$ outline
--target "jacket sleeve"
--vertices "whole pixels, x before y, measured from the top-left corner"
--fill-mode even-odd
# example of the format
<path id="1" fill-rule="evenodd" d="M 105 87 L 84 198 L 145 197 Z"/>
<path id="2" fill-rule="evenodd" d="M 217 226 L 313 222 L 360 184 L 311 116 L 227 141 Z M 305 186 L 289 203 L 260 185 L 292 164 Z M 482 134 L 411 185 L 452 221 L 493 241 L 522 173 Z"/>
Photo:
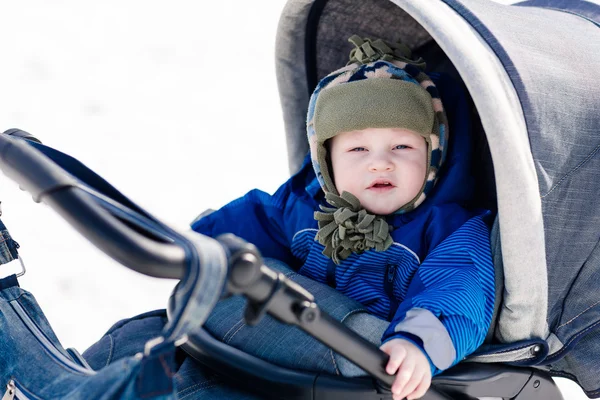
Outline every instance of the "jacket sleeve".
<path id="1" fill-rule="evenodd" d="M 216 237 L 225 233 L 232 233 L 256 245 L 263 257 L 275 258 L 289 264 L 293 261 L 285 231 L 283 213 L 285 206 L 285 200 L 289 194 L 289 180 L 272 196 L 260 190 L 252 190 L 245 195 L 229 203 L 220 209 L 209 213 L 204 213 L 191 224 L 192 230 L 211 237 Z"/>
<path id="2" fill-rule="evenodd" d="M 483 342 L 491 322 L 494 306 L 494 271 L 489 240 L 489 229 L 482 215 L 471 219 L 437 246 L 424 260 L 410 283 L 406 297 L 399 306 L 392 321 L 383 336 L 382 342 L 397 338 L 403 338 L 411 341 L 420 347 L 428 357 L 434 375 L 454 365 L 476 350 Z"/>

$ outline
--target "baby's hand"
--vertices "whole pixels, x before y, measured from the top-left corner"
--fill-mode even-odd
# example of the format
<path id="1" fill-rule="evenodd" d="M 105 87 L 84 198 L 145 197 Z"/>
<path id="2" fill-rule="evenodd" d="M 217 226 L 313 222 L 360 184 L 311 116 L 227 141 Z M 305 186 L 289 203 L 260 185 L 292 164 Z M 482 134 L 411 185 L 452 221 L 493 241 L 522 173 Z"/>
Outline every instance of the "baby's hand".
<path id="1" fill-rule="evenodd" d="M 401 400 L 406 397 L 408 400 L 417 399 L 423 396 L 427 391 L 431 382 L 431 372 L 429 362 L 423 351 L 411 342 L 403 339 L 397 338 L 389 341 L 383 344 L 380 349 L 389 355 L 390 358 L 386 367 L 386 372 L 391 375 L 396 374 L 396 377 L 392 386 L 393 400 Z"/>

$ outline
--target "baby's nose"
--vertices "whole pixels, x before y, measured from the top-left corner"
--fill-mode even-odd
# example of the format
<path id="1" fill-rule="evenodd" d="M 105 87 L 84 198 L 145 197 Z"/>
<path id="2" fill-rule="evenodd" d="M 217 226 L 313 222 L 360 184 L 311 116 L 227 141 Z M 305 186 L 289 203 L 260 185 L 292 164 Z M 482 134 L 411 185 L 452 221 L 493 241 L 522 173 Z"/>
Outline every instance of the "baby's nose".
<path id="1" fill-rule="evenodd" d="M 394 169 L 394 166 L 390 159 L 384 157 L 380 157 L 373 160 L 369 166 L 369 170 L 373 172 L 386 171 L 390 171 Z"/>

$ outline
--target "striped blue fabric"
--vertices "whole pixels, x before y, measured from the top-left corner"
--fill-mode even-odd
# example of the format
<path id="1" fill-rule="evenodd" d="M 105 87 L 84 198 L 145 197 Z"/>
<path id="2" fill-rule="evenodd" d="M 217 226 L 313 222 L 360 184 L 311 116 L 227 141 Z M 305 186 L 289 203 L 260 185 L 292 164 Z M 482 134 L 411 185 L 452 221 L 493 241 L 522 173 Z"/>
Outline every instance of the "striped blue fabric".
<path id="1" fill-rule="evenodd" d="M 453 365 L 472 352 L 483 342 L 492 318 L 494 302 L 494 269 L 490 252 L 488 220 L 491 213 L 484 211 L 467 212 L 459 206 L 451 205 L 430 208 L 428 212 L 411 216 L 396 215 L 389 219 L 395 230 L 391 233 L 395 241 L 391 248 L 383 252 L 367 251 L 359 255 L 353 254 L 333 270 L 335 279 L 331 279 L 330 259 L 322 254 L 324 247 L 314 239 L 318 228 L 312 216 L 314 205 L 296 197 L 293 186 L 287 184 L 272 197 L 254 189 L 245 196 L 194 223 L 193 228 L 198 232 L 212 236 L 229 231 L 256 244 L 264 256 L 278 259 L 298 268 L 299 273 L 326 284 L 335 283 L 335 288 L 349 297 L 361 303 L 373 314 L 392 323 L 383 337 L 383 341 L 396 337 L 403 337 L 424 348 L 413 335 L 395 331 L 395 327 L 404 320 L 407 311 L 414 308 L 425 309 L 438 318 L 450 337 L 456 354 Z M 432 373 L 441 372 L 432 364 Z"/>
<path id="2" fill-rule="evenodd" d="M 398 243 L 394 243 L 392 247 L 385 252 L 368 251 L 360 255 L 353 254 L 335 269 L 336 289 L 365 305 L 370 312 L 384 319 L 388 319 L 390 311 L 390 300 L 385 290 L 386 271 L 390 265 L 396 266 L 393 282 L 395 297 L 401 299 L 406 292 L 408 283 L 419 264 L 419 259 L 415 254 Z M 295 236 L 292 245 L 292 253 L 303 261 L 303 266 L 298 272 L 318 281 L 326 283 L 327 266 L 329 259 L 322 254 L 324 247 L 314 239 L 318 229 L 308 229 L 300 232 Z M 398 296 L 398 288 L 402 294 Z"/>
<path id="3" fill-rule="evenodd" d="M 398 337 L 406 338 L 414 342 L 414 336 L 400 332 L 395 332 L 396 325 L 404 320 L 407 311 L 413 308 L 420 308 L 428 310 L 438 317 L 450 335 L 457 355 L 453 365 L 474 351 L 483 343 L 492 318 L 494 302 L 494 271 L 490 251 L 488 225 L 484 222 L 485 214 L 472 218 L 435 248 L 423 261 L 408 248 L 397 242 L 386 252 L 368 251 L 360 255 L 353 254 L 339 265 L 335 272 L 336 289 L 363 304 L 372 313 L 384 319 L 392 320 L 389 328 L 384 335 L 383 341 Z M 314 240 L 317 229 L 305 229 L 295 235 L 292 242 L 291 252 L 304 262 L 299 273 L 326 284 L 328 258 L 321 254 L 323 246 Z M 392 278 L 394 299 L 385 292 L 386 280 Z M 392 304 L 400 304 L 396 311 L 390 309 Z M 388 273 L 390 266 L 394 266 L 392 277 Z M 432 365 L 433 373 L 441 372 Z"/>
<path id="4" fill-rule="evenodd" d="M 404 319 L 407 311 L 415 307 L 429 310 L 438 317 L 450 335 L 457 355 L 453 365 L 477 349 L 483 342 L 492 320 L 495 291 L 494 271 L 488 243 L 489 229 L 480 216 L 470 220 L 435 248 L 418 268 L 414 284 L 419 286 L 419 291 L 411 297 L 404 298 L 389 328 L 384 335 L 384 341 L 396 337 L 403 337 L 402 332 L 394 332 L 395 326 Z"/>

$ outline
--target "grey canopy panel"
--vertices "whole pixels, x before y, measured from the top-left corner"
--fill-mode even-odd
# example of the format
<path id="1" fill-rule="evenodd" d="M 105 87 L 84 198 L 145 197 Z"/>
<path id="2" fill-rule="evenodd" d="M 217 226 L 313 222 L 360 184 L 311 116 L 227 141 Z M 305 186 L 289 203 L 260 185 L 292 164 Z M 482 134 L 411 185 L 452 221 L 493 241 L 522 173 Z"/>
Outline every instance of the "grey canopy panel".
<path id="1" fill-rule="evenodd" d="M 498 320 L 497 338 L 507 343 L 537 337 L 547 340 L 553 372 L 574 375 L 589 394 L 600 387 L 600 371 L 592 359 L 600 357 L 600 292 L 597 288 L 600 274 L 600 101 L 600 30 L 598 26 L 600 7 L 597 1 L 533 0 L 510 6 L 483 0 L 313 0 L 291 0 L 284 11 L 277 39 L 277 71 L 288 140 L 288 152 L 291 172 L 297 171 L 308 150 L 305 137 L 305 119 L 309 93 L 320 78 L 345 63 L 349 49 L 346 39 L 352 34 L 404 41 L 438 69 L 461 77 L 473 99 L 487 137 L 494 165 L 505 280 L 504 296 Z"/>
<path id="2" fill-rule="evenodd" d="M 288 5 L 287 12 L 302 2 L 305 19 L 301 21 L 285 14 L 280 25 L 278 44 L 283 44 L 287 33 L 295 32 L 294 51 L 305 50 L 308 62 L 300 69 L 297 62 L 291 64 L 290 59 L 301 59 L 287 46 L 278 46 L 278 73 L 280 93 L 286 124 L 290 164 L 294 170 L 298 168 L 308 149 L 305 136 L 305 117 L 309 93 L 320 78 L 346 62 L 349 49 L 347 37 L 352 33 L 408 43 L 426 59 L 429 67 L 458 75 L 459 71 L 473 96 L 485 127 L 496 166 L 496 180 L 498 189 L 504 268 L 516 270 L 525 266 L 526 275 L 507 272 L 505 282 L 508 293 L 504 298 L 504 309 L 498 323 L 499 331 L 505 341 L 509 342 L 536 337 L 546 338 L 547 286 L 541 208 L 525 123 L 516 93 L 502 65 L 493 52 L 462 16 L 439 0 L 392 2 L 385 0 L 356 1 L 348 0 L 314 1 L 312 9 L 308 10 L 307 2 L 291 1 Z M 538 216 L 525 230 L 520 223 L 530 215 Z M 521 285 L 522 280 L 535 283 L 534 287 Z M 519 207 L 519 201 L 525 201 L 527 207 Z M 527 319 L 523 315 L 534 316 Z"/>
<path id="3" fill-rule="evenodd" d="M 600 344 L 596 339 L 600 317 L 600 295 L 595 277 L 600 271 L 600 201 L 600 91 L 595 83 L 600 80 L 600 6 L 585 1 L 528 1 L 517 7 L 506 7 L 469 0 L 456 1 L 448 0 L 447 4 L 461 14 L 488 43 L 502 64 L 516 90 L 524 115 L 536 173 L 544 227 L 548 288 L 549 360 L 556 362 L 579 341 L 577 348 L 553 367 L 557 370 L 568 371 L 577 376 L 584 389 L 591 391 L 599 388 L 598 368 L 590 368 L 590 362 L 600 354 Z M 523 281 L 527 285 L 535 286 L 535 282 Z"/>

